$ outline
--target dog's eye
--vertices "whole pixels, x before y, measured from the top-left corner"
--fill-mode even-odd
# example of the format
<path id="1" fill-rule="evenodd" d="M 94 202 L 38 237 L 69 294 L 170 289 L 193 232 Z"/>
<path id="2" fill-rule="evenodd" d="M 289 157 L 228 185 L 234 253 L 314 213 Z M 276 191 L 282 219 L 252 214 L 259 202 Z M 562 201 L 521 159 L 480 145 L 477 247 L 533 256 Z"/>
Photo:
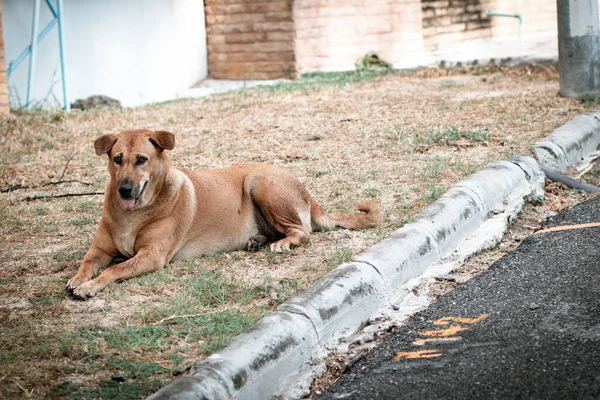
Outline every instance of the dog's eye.
<path id="1" fill-rule="evenodd" d="M 143 164 L 147 161 L 147 157 L 139 156 L 136 161 L 136 165 L 138 165 L 138 166 Z"/>
<path id="2" fill-rule="evenodd" d="M 118 155 L 114 157 L 113 160 L 117 165 L 121 165 L 122 161 L 122 157 L 119 155 Z"/>

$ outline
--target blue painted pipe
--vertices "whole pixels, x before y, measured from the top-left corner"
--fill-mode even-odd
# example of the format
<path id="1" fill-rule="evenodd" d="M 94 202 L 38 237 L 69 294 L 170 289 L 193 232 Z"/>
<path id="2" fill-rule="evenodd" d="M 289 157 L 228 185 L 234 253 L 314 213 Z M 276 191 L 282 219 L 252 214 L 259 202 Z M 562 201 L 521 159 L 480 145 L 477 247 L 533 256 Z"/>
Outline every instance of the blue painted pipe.
<path id="1" fill-rule="evenodd" d="M 523 41 L 524 27 L 524 17 L 520 14 L 516 14 L 498 13 L 487 10 L 485 14 L 489 17 L 506 17 L 517 18 L 519 19 L 520 27 L 520 38 L 521 42 Z"/>
<path id="2" fill-rule="evenodd" d="M 31 44 L 31 51 L 29 67 L 28 80 L 27 92 L 26 101 L 26 109 L 29 113 L 32 108 L 32 104 L 31 100 L 32 94 L 32 90 L 34 81 L 35 65 L 35 61 L 37 53 L 37 28 L 39 20 L 39 12 L 40 0 L 35 0 L 34 3 Z"/>
<path id="3" fill-rule="evenodd" d="M 68 100 L 67 91 L 66 59 L 65 53 L 64 36 L 64 28 L 63 23 L 64 19 L 63 12 L 63 0 L 57 0 L 58 16 L 57 14 L 58 20 L 59 42 L 61 64 L 62 84 L 63 91 L 64 107 L 65 111 L 70 111 L 70 104 Z"/>

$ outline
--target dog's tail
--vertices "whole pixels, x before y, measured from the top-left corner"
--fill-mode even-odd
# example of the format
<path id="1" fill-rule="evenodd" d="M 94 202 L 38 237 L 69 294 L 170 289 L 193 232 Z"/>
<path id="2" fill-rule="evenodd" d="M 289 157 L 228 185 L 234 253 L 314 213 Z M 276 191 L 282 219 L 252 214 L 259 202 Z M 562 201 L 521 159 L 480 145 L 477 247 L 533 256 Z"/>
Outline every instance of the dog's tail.
<path id="1" fill-rule="evenodd" d="M 324 210 L 311 198 L 311 222 L 313 231 L 328 230 L 338 227 L 357 230 L 376 227 L 384 221 L 384 212 L 377 203 L 370 201 L 362 203 L 358 206 L 359 213 L 349 213 L 329 214 Z"/>

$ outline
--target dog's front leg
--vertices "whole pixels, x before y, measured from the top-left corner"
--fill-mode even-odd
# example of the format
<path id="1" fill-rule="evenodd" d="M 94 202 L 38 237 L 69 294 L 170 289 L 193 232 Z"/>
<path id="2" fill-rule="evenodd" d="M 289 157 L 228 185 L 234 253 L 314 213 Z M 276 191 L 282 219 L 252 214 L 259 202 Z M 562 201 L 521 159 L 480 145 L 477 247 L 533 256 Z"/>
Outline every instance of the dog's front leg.
<path id="1" fill-rule="evenodd" d="M 66 284 L 66 289 L 72 292 L 78 287 L 91 279 L 96 272 L 100 269 L 108 266 L 119 252 L 114 245 L 105 225 L 101 222 L 91 245 L 85 255 L 81 265 L 77 272 Z"/>
<path id="2" fill-rule="evenodd" d="M 159 268 L 166 264 L 166 255 L 154 248 L 148 247 L 146 248 L 141 248 L 134 257 L 124 262 L 115 265 L 103 271 L 99 276 L 80 285 L 73 292 L 74 297 L 81 299 L 85 299 L 93 297 L 109 285 L 113 283 L 123 281 L 128 279 Z"/>

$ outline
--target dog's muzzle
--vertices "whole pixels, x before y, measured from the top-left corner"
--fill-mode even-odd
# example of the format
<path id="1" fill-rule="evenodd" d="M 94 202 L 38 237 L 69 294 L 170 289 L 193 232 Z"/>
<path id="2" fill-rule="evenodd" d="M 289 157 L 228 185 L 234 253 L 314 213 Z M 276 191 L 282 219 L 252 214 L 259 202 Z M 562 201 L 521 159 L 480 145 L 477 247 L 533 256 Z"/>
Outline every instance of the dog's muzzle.
<path id="1" fill-rule="evenodd" d="M 133 184 L 127 181 L 124 181 L 119 184 L 118 189 L 119 199 L 122 207 L 127 210 L 132 208 L 138 204 L 141 197 L 147 185 L 148 181 L 144 182 L 141 190 L 136 190 Z"/>

